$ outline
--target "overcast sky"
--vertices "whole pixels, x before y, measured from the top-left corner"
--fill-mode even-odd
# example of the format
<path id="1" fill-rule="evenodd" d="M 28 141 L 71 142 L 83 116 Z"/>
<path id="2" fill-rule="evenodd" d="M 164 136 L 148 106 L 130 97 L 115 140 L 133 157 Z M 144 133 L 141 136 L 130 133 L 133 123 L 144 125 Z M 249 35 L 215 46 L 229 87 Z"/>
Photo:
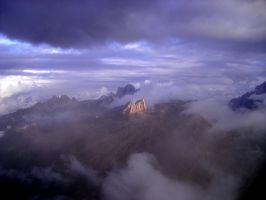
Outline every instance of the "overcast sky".
<path id="1" fill-rule="evenodd" d="M 26 91 L 37 91 L 41 88 L 49 88 L 50 93 L 65 92 L 74 96 L 82 95 L 76 91 L 96 96 L 125 83 L 141 84 L 146 82 L 171 82 L 181 85 L 192 84 L 213 90 L 234 85 L 253 86 L 266 80 L 266 0 L 260 0 L 158 0 L 44 0 L 0 0 L 0 98 L 5 98 Z"/>

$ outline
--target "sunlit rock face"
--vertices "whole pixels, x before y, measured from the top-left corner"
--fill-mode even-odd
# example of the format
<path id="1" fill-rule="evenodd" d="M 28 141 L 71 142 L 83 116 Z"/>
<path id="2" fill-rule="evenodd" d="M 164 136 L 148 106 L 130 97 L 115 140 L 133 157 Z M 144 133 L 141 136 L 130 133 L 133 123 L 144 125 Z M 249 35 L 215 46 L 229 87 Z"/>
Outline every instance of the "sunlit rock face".
<path id="1" fill-rule="evenodd" d="M 145 113 L 147 109 L 146 104 L 144 100 L 145 99 L 142 99 L 135 102 L 136 103 L 130 102 L 128 103 L 123 110 L 123 114 L 128 116 L 132 116 L 138 114 Z"/>
<path id="2" fill-rule="evenodd" d="M 230 105 L 231 109 L 235 111 L 240 109 L 244 109 L 253 110 L 257 109 L 265 102 L 266 98 L 266 80 L 265 82 L 260 85 L 259 85 L 252 91 L 248 92 L 241 96 L 236 98 L 231 99 L 230 103 L 229 101 L 229 107 Z"/>

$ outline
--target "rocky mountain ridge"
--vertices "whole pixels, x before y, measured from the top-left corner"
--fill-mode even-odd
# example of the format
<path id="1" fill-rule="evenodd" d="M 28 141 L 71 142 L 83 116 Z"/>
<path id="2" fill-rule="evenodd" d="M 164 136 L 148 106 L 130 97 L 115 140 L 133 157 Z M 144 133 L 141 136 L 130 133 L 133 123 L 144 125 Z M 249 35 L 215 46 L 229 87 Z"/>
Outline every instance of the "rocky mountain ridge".
<path id="1" fill-rule="evenodd" d="M 266 100 L 266 81 L 261 84 L 255 87 L 255 89 L 246 93 L 239 97 L 231 99 L 229 103 L 230 108 L 235 111 L 242 109 L 255 110 L 259 108 Z"/>
<path id="2" fill-rule="evenodd" d="M 124 105 L 115 107 L 107 106 L 117 98 L 123 98 L 123 95 L 131 95 L 135 91 L 129 85 L 126 89 L 121 89 L 115 94 L 110 94 L 95 100 L 80 101 L 66 96 L 56 96 L 45 102 L 39 103 L 32 107 L 25 109 L 0 117 L 0 185 L 3 191 L 11 190 L 11 199 L 58 199 L 62 193 L 67 197 L 61 199 L 90 199 L 101 200 L 104 189 L 102 183 L 108 183 L 109 175 L 116 173 L 118 169 L 124 169 L 131 155 L 142 153 L 153 155 L 157 162 L 153 164 L 159 172 L 172 180 L 189 183 L 206 189 L 211 188 L 214 179 L 213 170 L 209 170 L 207 163 L 222 168 L 222 171 L 236 171 L 240 174 L 247 171 L 246 161 L 249 157 L 248 152 L 257 150 L 257 145 L 251 146 L 248 141 L 239 142 L 238 132 L 223 134 L 208 134 L 213 126 L 205 118 L 199 115 L 185 112 L 188 106 L 189 101 L 174 100 L 147 107 L 145 100 L 141 99 L 135 102 L 130 102 Z M 1 192 L 0 197 L 5 196 Z"/>
<path id="3" fill-rule="evenodd" d="M 28 108 L 20 109 L 13 113 L 8 114 L 0 117 L 0 131 L 5 131 L 7 126 L 11 126 L 23 129 L 32 127 L 36 127 L 37 125 L 44 124 L 43 126 L 46 126 L 46 123 L 60 123 L 67 120 L 73 120 L 73 115 L 77 119 L 93 118 L 97 118 L 107 112 L 110 113 L 114 112 L 115 114 L 128 116 L 134 113 L 141 112 L 147 109 L 145 104 L 141 106 L 139 101 L 137 104 L 132 104 L 128 114 L 124 113 L 124 105 L 122 109 L 116 109 L 110 110 L 107 106 L 117 99 L 122 98 L 128 95 L 132 95 L 138 91 L 133 85 L 129 84 L 124 87 L 119 87 L 116 93 L 111 93 L 104 95 L 97 99 L 93 100 L 94 99 L 88 100 L 80 101 L 74 98 L 71 98 L 66 95 L 54 96 L 46 101 L 36 103 L 36 104 Z M 115 110 L 119 112 L 113 111 Z M 46 118 L 46 120 L 42 119 Z"/>
<path id="4" fill-rule="evenodd" d="M 138 115 L 136 114 L 141 114 L 145 113 L 147 109 L 146 104 L 144 99 L 141 99 L 139 100 L 134 103 L 130 101 L 130 102 L 126 104 L 124 109 L 123 110 L 123 114 L 129 116 Z"/>
<path id="5" fill-rule="evenodd" d="M 129 84 L 125 85 L 127 86 L 122 87 L 118 87 L 118 88 L 115 94 L 112 92 L 106 95 L 102 95 L 99 99 L 97 99 L 98 104 L 103 105 L 101 106 L 106 106 L 110 104 L 116 99 L 122 98 L 128 95 L 132 95 L 139 91 L 139 89 L 136 89 L 133 85 Z"/>

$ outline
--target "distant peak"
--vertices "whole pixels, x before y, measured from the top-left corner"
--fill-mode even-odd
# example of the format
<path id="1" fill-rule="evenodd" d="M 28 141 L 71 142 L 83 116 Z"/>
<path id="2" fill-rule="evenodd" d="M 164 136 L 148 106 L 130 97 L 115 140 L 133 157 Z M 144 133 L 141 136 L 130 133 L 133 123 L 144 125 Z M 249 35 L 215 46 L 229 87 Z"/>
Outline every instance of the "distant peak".
<path id="1" fill-rule="evenodd" d="M 121 98 L 127 95 L 132 95 L 139 90 L 137 89 L 131 84 L 127 84 L 127 85 L 123 87 L 119 87 L 117 90 L 116 94 L 115 95 L 116 97 Z"/>
<path id="2" fill-rule="evenodd" d="M 70 98 L 69 96 L 65 95 L 60 95 L 58 96 L 54 96 L 50 99 L 47 101 L 50 102 L 65 103 L 73 101 L 77 101 L 76 100 L 75 98 Z"/>
<path id="3" fill-rule="evenodd" d="M 259 94 L 263 94 L 266 93 L 266 81 L 264 82 L 260 85 L 258 85 L 255 89 L 255 93 L 259 95 Z"/>
<path id="4" fill-rule="evenodd" d="M 118 87 L 117 92 L 115 94 L 112 92 L 106 95 L 103 95 L 97 100 L 100 105 L 104 105 L 105 106 L 110 104 L 117 98 L 122 98 L 127 95 L 132 95 L 138 91 L 140 90 L 138 89 L 137 89 L 131 84 L 127 84 L 126 86 L 122 87 Z"/>
<path id="5" fill-rule="evenodd" d="M 246 93 L 239 97 L 231 99 L 229 103 L 229 105 L 231 108 L 231 109 L 235 111 L 240 109 L 244 109 L 253 110 L 258 109 L 260 105 L 262 105 L 265 100 L 260 97 L 261 96 L 265 94 L 266 94 L 266 81 L 261 84 L 255 87 L 255 89 Z"/>

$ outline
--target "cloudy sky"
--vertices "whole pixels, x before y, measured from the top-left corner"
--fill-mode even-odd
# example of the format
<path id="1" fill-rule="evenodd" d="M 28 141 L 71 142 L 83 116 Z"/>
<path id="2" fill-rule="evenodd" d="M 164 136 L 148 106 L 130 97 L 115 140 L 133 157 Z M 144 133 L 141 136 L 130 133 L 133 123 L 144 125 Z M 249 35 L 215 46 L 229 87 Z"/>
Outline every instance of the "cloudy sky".
<path id="1" fill-rule="evenodd" d="M 73 96 L 82 97 L 95 97 L 126 83 L 141 84 L 153 82 L 160 83 L 170 82 L 179 86 L 189 85 L 193 88 L 201 86 L 206 89 L 223 91 L 227 88 L 235 86 L 243 90 L 247 87 L 252 87 L 266 80 L 266 0 L 207 0 L 203 1 L 193 0 L 102 0 L 11 0 L 0 0 L 0 100 L 28 93 L 36 94 L 42 90 L 41 94 L 49 94 L 66 93 Z M 19 101 L 25 101 L 25 97 L 20 97 Z"/>

